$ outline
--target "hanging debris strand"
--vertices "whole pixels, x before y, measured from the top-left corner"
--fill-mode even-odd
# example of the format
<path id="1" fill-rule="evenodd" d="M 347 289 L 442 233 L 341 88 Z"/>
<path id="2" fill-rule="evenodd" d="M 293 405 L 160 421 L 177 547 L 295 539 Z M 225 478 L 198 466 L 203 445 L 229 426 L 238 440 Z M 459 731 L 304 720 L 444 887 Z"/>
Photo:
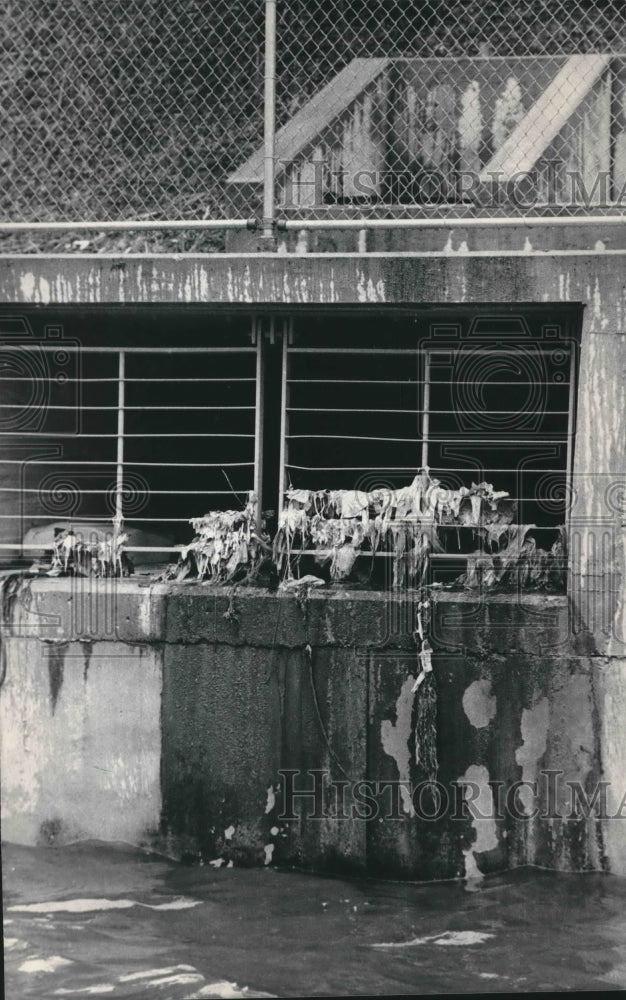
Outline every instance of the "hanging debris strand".
<path id="1" fill-rule="evenodd" d="M 192 542 L 181 548 L 178 564 L 169 568 L 162 578 L 179 581 L 189 577 L 223 584 L 233 582 L 247 583 L 256 576 L 260 567 L 270 554 L 269 536 L 257 529 L 257 496 L 250 491 L 244 510 L 214 511 L 189 521 L 196 533 Z"/>
<path id="2" fill-rule="evenodd" d="M 133 570 L 132 563 L 123 548 L 128 539 L 128 534 L 114 532 L 111 537 L 86 541 L 81 534 L 76 532 L 70 527 L 55 536 L 51 566 L 46 575 L 53 576 L 85 576 L 110 577 L 129 576 Z"/>
<path id="3" fill-rule="evenodd" d="M 442 527 L 470 528 L 485 546 L 467 557 L 467 571 L 452 584 L 469 588 L 505 586 L 518 582 L 523 586 L 539 589 L 559 589 L 563 582 L 565 551 L 565 530 L 549 552 L 538 548 L 535 539 L 526 535 L 535 525 L 516 525 L 517 506 L 506 491 L 495 491 L 492 485 L 485 482 L 453 490 L 444 487 L 423 468 L 408 486 L 398 489 L 314 491 L 291 488 L 285 492 L 286 505 L 280 516 L 274 543 L 274 559 L 278 573 L 284 579 L 292 579 L 298 568 L 302 552 L 313 550 L 318 564 L 329 564 L 331 581 L 336 582 L 348 577 L 358 556 L 387 553 L 392 557 L 394 587 L 421 587 L 424 583 L 431 553 L 443 553 Z"/>

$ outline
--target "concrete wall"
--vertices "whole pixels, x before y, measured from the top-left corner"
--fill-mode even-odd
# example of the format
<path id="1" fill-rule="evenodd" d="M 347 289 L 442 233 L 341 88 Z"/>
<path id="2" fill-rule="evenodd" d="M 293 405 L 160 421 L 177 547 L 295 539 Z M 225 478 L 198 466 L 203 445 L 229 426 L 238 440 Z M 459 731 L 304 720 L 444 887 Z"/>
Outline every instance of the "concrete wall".
<path id="1" fill-rule="evenodd" d="M 58 843 L 86 836 L 150 844 L 176 856 L 238 864 L 278 863 L 421 879 L 476 875 L 530 862 L 565 870 L 608 868 L 625 872 L 623 848 L 606 833 L 612 823 L 570 813 L 567 781 L 577 781 L 589 792 L 602 773 L 602 735 L 616 723 L 614 689 L 599 658 L 571 652 L 567 602 L 560 597 L 491 598 L 487 604 L 467 595 L 441 595 L 431 629 L 436 648 L 438 778 L 451 803 L 434 822 L 423 817 L 432 807 L 398 790 L 395 816 L 387 792 L 380 795 L 381 812 L 370 821 L 351 816 L 354 784 L 360 780 L 404 782 L 408 791 L 425 780 L 415 737 L 420 698 L 411 691 L 417 663 L 411 634 L 391 624 L 403 618 L 375 593 L 312 593 L 306 614 L 293 596 L 250 590 L 236 595 L 236 621 L 227 621 L 228 593 L 204 586 L 140 585 L 121 580 L 114 589 L 94 583 L 77 597 L 76 580 L 32 580 L 13 604 L 11 630 L 4 638 L 8 669 L 0 703 L 2 721 L 3 836 L 24 843 Z M 501 816 L 489 814 L 493 783 L 538 780 L 537 796 L 523 790 L 517 818 L 503 807 Z M 295 771 L 294 789 L 313 790 L 312 770 L 326 773 L 315 816 L 314 797 L 296 800 L 294 820 L 285 820 L 285 769 Z M 549 788 L 540 771 L 562 772 L 556 786 L 558 818 L 523 818 L 536 805 L 545 810 Z M 346 782 L 345 819 L 332 815 L 337 800 L 329 781 Z M 465 782 L 472 782 L 481 816 L 462 812 Z M 88 598 L 91 603 L 90 623 L 76 608 Z"/>
<path id="2" fill-rule="evenodd" d="M 94 809 L 132 840 L 150 831 L 173 849 L 260 860 L 269 856 L 318 864 L 380 865 L 404 875 L 441 874 L 530 860 L 565 867 L 602 866 L 626 872 L 626 835 L 619 820 L 605 823 L 600 831 L 552 822 L 485 826 L 460 836 L 439 824 L 417 826 L 410 818 L 376 825 L 327 821 L 283 831 L 270 808 L 279 764 L 341 766 L 350 777 L 396 775 L 410 749 L 407 719 L 413 719 L 407 684 L 412 662 L 411 648 L 368 639 L 386 604 L 376 595 L 342 604 L 341 622 L 333 624 L 334 597 L 327 605 L 334 641 L 313 640 L 317 709 L 302 651 L 302 630 L 293 601 L 254 597 L 266 607 L 290 609 L 275 641 L 262 631 L 263 619 L 247 611 L 235 636 L 220 616 L 226 598 L 184 588 L 180 594 L 145 593 L 128 584 L 129 612 L 115 618 L 122 635 L 93 635 L 94 653 L 108 643 L 102 664 L 80 688 L 80 657 L 60 669 L 66 647 L 59 645 L 51 660 L 27 653 L 23 639 L 8 639 L 8 675 L 3 696 L 6 805 L 5 835 L 35 837 L 40 829 L 106 830 L 77 803 L 83 793 L 116 805 Z M 569 613 L 559 611 L 558 648 L 544 641 L 544 625 L 526 630 L 514 619 L 504 628 L 476 631 L 482 614 L 491 625 L 498 601 L 477 610 L 464 638 L 466 654 L 449 656 L 445 641 L 438 652 L 440 761 L 446 780 L 466 775 L 483 786 L 489 775 L 510 782 L 548 764 L 588 782 L 607 780 L 610 811 L 619 809 L 626 766 L 622 721 L 626 712 L 626 299 L 624 227 L 608 223 L 564 229 L 525 225 L 506 230 L 462 228 L 417 232 L 297 234 L 281 241 L 278 254 L 244 252 L 210 256 L 0 256 L 0 301 L 14 305 L 164 303 L 284 308 L 300 305 L 479 304 L 577 303 L 584 306 L 572 503 L 572 545 Z M 133 730 L 133 703 L 149 736 L 130 733 L 124 755 L 135 777 L 112 781 L 81 750 L 99 719 L 103 758 L 110 763 L 117 740 L 112 715 L 85 711 L 98 676 L 123 715 L 123 730 Z M 51 777 L 42 746 L 62 745 L 80 779 L 71 785 L 72 767 Z M 33 583 L 36 600 L 55 603 L 67 583 Z M 82 724 L 59 725 L 71 690 Z M 136 787 L 148 789 L 129 820 L 128 797 Z M 58 781 L 65 790 L 53 795 L 66 805 L 55 813 L 48 797 Z M 162 731 L 155 722 L 155 698 L 163 708 Z M 124 684 L 132 672 L 132 698 L 125 697 Z M 22 693 L 21 673 L 32 687 L 32 696 Z M 52 689 L 64 678 L 55 708 Z M 157 758 L 161 768 L 160 792 L 154 769 Z M 327 728 L 332 754 L 319 733 Z M 145 744 L 151 748 L 145 761 L 139 750 Z M 10 775 L 25 767 L 23 781 Z M 60 625 L 59 639 L 72 636 Z M 231 823 L 239 833 L 226 838 Z M 155 697 L 163 677 L 163 698 Z"/>

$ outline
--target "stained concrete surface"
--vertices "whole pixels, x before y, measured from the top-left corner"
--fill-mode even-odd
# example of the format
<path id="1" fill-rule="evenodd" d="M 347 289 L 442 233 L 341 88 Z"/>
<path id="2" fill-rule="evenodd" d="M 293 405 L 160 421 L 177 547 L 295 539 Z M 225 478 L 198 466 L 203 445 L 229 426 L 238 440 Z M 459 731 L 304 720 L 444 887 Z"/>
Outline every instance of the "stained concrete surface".
<path id="1" fill-rule="evenodd" d="M 180 1000 L 201 997 L 405 995 L 590 990 L 623 990 L 626 986 L 626 880 L 599 873 L 568 875 L 526 869 L 504 876 L 490 876 L 477 886 L 457 881 L 428 886 L 359 879 L 325 878 L 289 871 L 186 866 L 130 847 L 92 842 L 60 848 L 28 848 L 5 844 L 3 851 L 7 1000 L 69 996 Z"/>

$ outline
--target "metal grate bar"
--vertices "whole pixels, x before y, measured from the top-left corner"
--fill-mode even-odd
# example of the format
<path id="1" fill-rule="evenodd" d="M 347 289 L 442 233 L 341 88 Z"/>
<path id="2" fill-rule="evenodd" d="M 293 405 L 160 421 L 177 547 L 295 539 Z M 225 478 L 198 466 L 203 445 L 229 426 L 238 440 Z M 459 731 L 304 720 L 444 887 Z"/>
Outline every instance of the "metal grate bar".
<path id="1" fill-rule="evenodd" d="M 189 517 L 203 515 L 205 506 L 188 508 L 188 497 L 211 499 L 209 505 L 227 507 L 260 486 L 261 426 L 259 414 L 262 385 L 262 341 L 253 322 L 248 332 L 242 329 L 235 336 L 251 338 L 251 346 L 208 344 L 200 348 L 185 345 L 147 348 L 132 343 L 121 346 L 84 346 L 63 340 L 39 344 L 17 340 L 4 342 L 3 348 L 22 361 L 33 374 L 32 379 L 5 379 L 0 432 L 12 449 L 26 448 L 24 459 L 7 456 L 0 493 L 6 499 L 0 518 L 5 537 L 16 535 L 8 550 L 22 547 L 18 528 L 6 528 L 17 521 L 62 522 L 76 526 L 93 521 L 111 526 L 115 537 L 125 524 L 149 525 L 162 534 L 173 528 L 172 544 L 190 539 Z M 55 379 L 55 366 L 74 356 L 84 370 L 70 378 Z M 203 366 L 218 365 L 209 403 L 204 403 Z M 117 367 L 116 377 L 96 378 L 94 372 L 104 357 Z M 212 443 L 208 461 L 195 451 L 204 441 Z M 84 402 L 74 386 L 99 395 Z M 24 509 L 17 514 L 13 497 L 23 497 Z M 148 365 L 148 376 L 163 374 L 167 379 L 141 377 Z M 164 398 L 154 399 L 156 385 Z M 62 397 L 71 393 L 71 405 Z M 55 356 L 48 365 L 51 350 Z"/>

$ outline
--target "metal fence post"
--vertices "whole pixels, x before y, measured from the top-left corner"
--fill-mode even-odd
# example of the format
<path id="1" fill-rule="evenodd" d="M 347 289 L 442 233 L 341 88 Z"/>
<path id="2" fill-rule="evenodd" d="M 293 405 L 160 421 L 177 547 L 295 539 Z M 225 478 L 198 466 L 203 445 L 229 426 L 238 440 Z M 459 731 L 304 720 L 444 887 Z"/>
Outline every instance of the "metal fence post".
<path id="1" fill-rule="evenodd" d="M 276 112 L 276 0 L 265 0 L 265 48 L 264 71 L 264 178 L 263 201 L 263 240 L 268 244 L 275 245 L 275 124 Z"/>

